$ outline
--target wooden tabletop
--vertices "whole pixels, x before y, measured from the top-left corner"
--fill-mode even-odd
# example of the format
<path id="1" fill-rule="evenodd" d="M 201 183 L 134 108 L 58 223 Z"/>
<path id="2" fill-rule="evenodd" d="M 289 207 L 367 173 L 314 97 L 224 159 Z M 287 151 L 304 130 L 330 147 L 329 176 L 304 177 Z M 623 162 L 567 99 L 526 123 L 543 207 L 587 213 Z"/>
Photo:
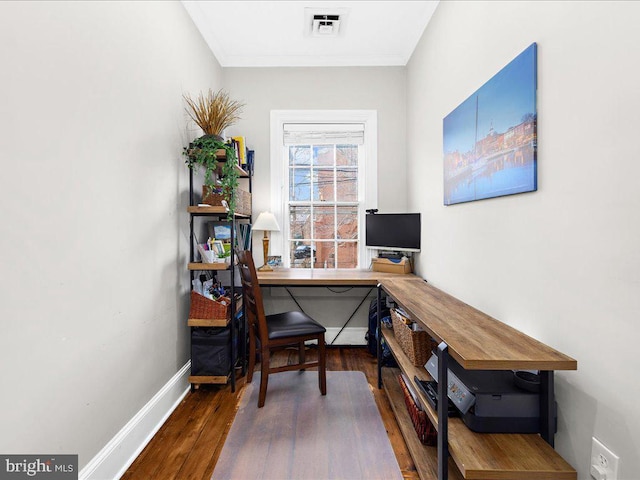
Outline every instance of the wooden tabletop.
<path id="1" fill-rule="evenodd" d="M 382 287 L 407 313 L 414 321 L 418 321 L 438 342 L 443 341 L 447 343 L 450 355 L 465 369 L 480 369 L 497 370 L 520 369 L 557 370 L 577 370 L 576 360 L 493 318 L 425 282 L 408 281 L 398 278 L 382 278 L 381 283 Z"/>
<path id="2" fill-rule="evenodd" d="M 275 286 L 279 285 L 286 286 L 375 286 L 383 279 L 396 279 L 401 278 L 407 281 L 419 281 L 424 282 L 421 278 L 413 274 L 398 274 L 355 269 L 319 269 L 285 268 L 277 268 L 270 272 L 257 271 L 259 284 L 265 286 Z"/>

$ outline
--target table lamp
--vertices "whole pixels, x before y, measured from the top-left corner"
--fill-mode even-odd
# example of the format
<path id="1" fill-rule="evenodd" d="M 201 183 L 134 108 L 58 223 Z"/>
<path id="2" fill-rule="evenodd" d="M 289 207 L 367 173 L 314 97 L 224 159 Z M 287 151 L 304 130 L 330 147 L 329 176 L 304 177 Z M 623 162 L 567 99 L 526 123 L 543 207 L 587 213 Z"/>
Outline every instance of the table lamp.
<path id="1" fill-rule="evenodd" d="M 268 232 L 273 231 L 281 231 L 274 215 L 270 212 L 265 212 L 260 213 L 256 221 L 252 226 L 252 229 L 257 231 L 264 230 L 263 244 L 264 265 L 257 269 L 261 271 L 273 271 L 272 267 L 267 264 L 268 257 L 269 239 Z"/>

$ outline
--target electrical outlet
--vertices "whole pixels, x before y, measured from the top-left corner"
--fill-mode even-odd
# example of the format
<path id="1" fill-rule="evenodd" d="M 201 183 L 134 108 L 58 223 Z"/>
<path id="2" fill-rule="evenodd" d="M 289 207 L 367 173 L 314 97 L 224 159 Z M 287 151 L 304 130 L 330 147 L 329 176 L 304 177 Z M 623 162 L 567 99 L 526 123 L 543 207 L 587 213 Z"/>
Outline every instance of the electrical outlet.
<path id="1" fill-rule="evenodd" d="M 592 446 L 590 471 L 592 478 L 599 480 L 617 480 L 618 476 L 619 457 L 610 450 L 598 440 L 594 437 L 592 437 Z"/>

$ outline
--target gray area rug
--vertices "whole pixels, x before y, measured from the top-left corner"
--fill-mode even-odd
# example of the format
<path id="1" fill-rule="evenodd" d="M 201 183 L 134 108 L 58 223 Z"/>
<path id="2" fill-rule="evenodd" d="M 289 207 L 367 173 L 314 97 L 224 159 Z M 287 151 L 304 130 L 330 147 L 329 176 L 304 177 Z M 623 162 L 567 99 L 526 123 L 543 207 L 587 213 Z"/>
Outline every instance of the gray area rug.
<path id="1" fill-rule="evenodd" d="M 307 479 L 311 480 L 334 479 L 354 480 L 359 479 L 401 480 L 402 476 L 369 385 L 363 372 L 347 371 L 327 372 L 327 396 L 320 396 L 317 371 L 285 372 L 270 375 L 265 407 L 257 409 L 260 375 L 254 376 L 253 382 L 246 387 L 236 416 L 213 473 L 212 480 L 264 480 Z"/>

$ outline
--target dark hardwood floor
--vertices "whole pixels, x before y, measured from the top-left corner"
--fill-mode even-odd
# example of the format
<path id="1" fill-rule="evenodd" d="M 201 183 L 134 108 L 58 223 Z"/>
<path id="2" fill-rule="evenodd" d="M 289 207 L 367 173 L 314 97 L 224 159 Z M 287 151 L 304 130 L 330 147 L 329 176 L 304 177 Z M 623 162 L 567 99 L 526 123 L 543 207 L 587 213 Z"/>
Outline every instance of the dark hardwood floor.
<path id="1" fill-rule="evenodd" d="M 230 386 L 203 385 L 195 391 L 188 394 L 122 477 L 123 480 L 148 480 L 153 479 L 172 480 L 183 480 L 187 479 L 202 480 L 210 478 L 237 409 L 239 400 L 245 386 L 244 377 L 236 383 L 236 392 L 232 394 Z M 363 371 L 367 378 L 404 478 L 414 480 L 419 478 L 384 391 L 377 388 L 377 372 L 376 361 L 365 348 L 357 347 L 348 348 L 335 347 L 327 349 L 327 369 L 333 371 L 348 370 Z M 297 352 L 276 352 L 274 359 L 283 364 L 288 363 L 290 355 L 293 362 L 297 360 Z M 312 348 L 309 353 L 309 359 L 316 353 Z"/>

